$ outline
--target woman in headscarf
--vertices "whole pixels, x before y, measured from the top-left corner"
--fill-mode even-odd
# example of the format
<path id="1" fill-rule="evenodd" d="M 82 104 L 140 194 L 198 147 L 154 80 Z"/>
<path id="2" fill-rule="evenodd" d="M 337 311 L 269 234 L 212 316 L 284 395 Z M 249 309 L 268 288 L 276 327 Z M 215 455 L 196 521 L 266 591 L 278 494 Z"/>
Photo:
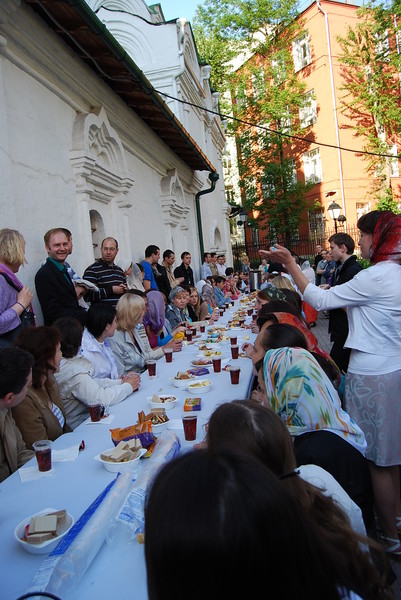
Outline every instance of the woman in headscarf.
<path id="1" fill-rule="evenodd" d="M 128 289 L 137 289 L 141 291 L 145 291 L 143 284 L 143 270 L 141 271 L 140 267 L 136 263 L 129 259 L 123 259 L 125 258 L 119 260 L 118 264 L 123 270 L 126 277 L 127 285 Z"/>
<path id="2" fill-rule="evenodd" d="M 172 330 L 169 322 L 165 316 L 165 298 L 161 292 L 155 290 L 151 290 L 146 293 L 147 303 L 147 310 L 144 316 L 143 321 L 151 348 L 155 348 L 165 346 L 176 346 L 177 352 L 181 347 L 181 343 L 173 339 L 175 334 L 186 329 L 180 325 Z"/>
<path id="3" fill-rule="evenodd" d="M 294 440 L 294 449 L 298 464 L 316 464 L 330 472 L 362 510 L 367 532 L 374 528 L 373 500 L 368 465 L 364 457 L 367 445 L 365 437 L 361 429 L 341 407 L 340 399 L 332 384 L 313 356 L 306 349 L 286 347 L 267 351 L 263 361 L 263 377 L 259 376 L 259 385 L 266 388 L 266 404 L 285 422 Z"/>
<path id="4" fill-rule="evenodd" d="M 202 288 L 200 310 L 199 317 L 199 321 L 202 321 L 206 319 L 213 319 L 214 312 L 217 307 L 215 299 L 214 294 L 213 286 L 207 282 Z"/>
<path id="5" fill-rule="evenodd" d="M 383 532 L 382 537 L 387 550 L 394 558 L 401 559 L 401 544 L 398 536 L 401 532 L 400 489 L 399 466 L 401 462 L 401 438 L 399 428 L 401 420 L 401 403 L 399 397 L 401 380 L 401 218 L 390 211 L 373 211 L 362 216 L 358 221 L 360 236 L 359 244 L 362 258 L 370 259 L 371 266 L 359 272 L 352 280 L 325 290 L 311 284 L 296 265 L 289 251 L 277 244 L 274 251 L 260 253 L 268 258 L 273 255 L 283 262 L 308 303 L 318 310 L 329 310 L 337 308 L 346 308 L 349 325 L 349 333 L 345 346 L 352 349 L 344 392 L 345 405 L 352 416 L 364 432 L 368 443 L 366 454 L 369 464 L 375 498 L 375 508 Z"/>
<path id="6" fill-rule="evenodd" d="M 173 329 L 182 324 L 186 324 L 186 319 L 184 310 L 186 306 L 188 294 L 181 286 L 177 286 L 172 289 L 169 295 L 169 303 L 166 308 L 165 314 L 165 318 L 169 323 L 170 328 Z"/>

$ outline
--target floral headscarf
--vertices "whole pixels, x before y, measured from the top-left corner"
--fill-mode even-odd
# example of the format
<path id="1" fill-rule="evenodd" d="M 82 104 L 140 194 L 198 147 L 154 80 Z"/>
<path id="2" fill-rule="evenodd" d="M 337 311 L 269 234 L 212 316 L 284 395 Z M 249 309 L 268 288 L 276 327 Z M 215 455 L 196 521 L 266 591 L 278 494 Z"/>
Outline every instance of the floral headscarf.
<path id="1" fill-rule="evenodd" d="M 149 327 L 154 332 L 158 333 L 162 330 L 165 323 L 165 303 L 164 298 L 161 292 L 154 290 L 149 290 L 146 296 L 148 304 L 148 308 L 143 319 L 143 323 L 145 327 Z"/>
<path id="2" fill-rule="evenodd" d="M 282 348 L 267 351 L 264 360 L 263 371 L 268 400 L 271 408 L 285 421 L 291 434 L 295 436 L 308 432 L 325 429 L 340 436 L 365 455 L 367 445 L 363 432 L 348 414 L 341 407 L 341 403 L 338 395 L 332 384 L 313 356 L 306 350 L 299 348 Z"/>
<path id="3" fill-rule="evenodd" d="M 259 290 L 258 295 L 260 297 L 264 298 L 264 299 L 269 301 L 276 300 L 281 300 L 285 301 L 286 297 L 284 293 L 273 284 L 272 284 L 262 290 Z"/>
<path id="4" fill-rule="evenodd" d="M 202 301 L 206 301 L 210 306 L 215 307 L 216 305 L 215 299 L 214 296 L 214 292 L 213 287 L 209 284 L 205 284 L 202 289 L 201 299 Z"/>
<path id="5" fill-rule="evenodd" d="M 375 227 L 372 238 L 372 250 L 371 263 L 374 264 L 383 261 L 392 261 L 401 264 L 401 218 L 390 211 L 383 211 Z"/>

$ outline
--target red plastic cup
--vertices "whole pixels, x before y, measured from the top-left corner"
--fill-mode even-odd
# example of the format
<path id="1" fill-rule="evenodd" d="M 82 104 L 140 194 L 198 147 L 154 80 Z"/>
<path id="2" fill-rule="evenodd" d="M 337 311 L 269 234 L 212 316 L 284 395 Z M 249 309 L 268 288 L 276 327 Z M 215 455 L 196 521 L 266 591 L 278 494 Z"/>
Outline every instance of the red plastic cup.
<path id="1" fill-rule="evenodd" d="M 173 354 L 173 349 L 171 348 L 165 348 L 165 358 L 167 363 L 171 363 L 172 362 Z"/>
<path id="2" fill-rule="evenodd" d="M 231 345 L 236 345 L 237 343 L 237 335 L 233 335 L 231 336 L 230 337 L 230 341 Z"/>
<path id="3" fill-rule="evenodd" d="M 184 432 L 184 436 L 186 441 L 193 441 L 196 439 L 197 415 L 186 415 L 182 417 Z"/>
<path id="4" fill-rule="evenodd" d="M 215 373 L 220 373 L 221 371 L 221 358 L 220 356 L 218 357 L 212 357 L 213 368 Z"/>
<path id="5" fill-rule="evenodd" d="M 232 359 L 238 359 L 239 357 L 239 346 L 237 345 L 231 345 L 231 351 Z"/>
<path id="6" fill-rule="evenodd" d="M 152 377 L 156 376 L 156 362 L 155 360 L 151 360 L 147 362 L 148 373 L 150 377 Z"/>
<path id="7" fill-rule="evenodd" d="M 232 384 L 234 385 L 239 384 L 240 368 L 240 367 L 231 366 L 229 369 L 230 373 L 231 383 Z"/>
<path id="8" fill-rule="evenodd" d="M 100 403 L 94 403 L 90 405 L 89 404 L 89 409 L 90 417 L 92 422 L 99 422 L 104 414 L 104 406 Z"/>
<path id="9" fill-rule="evenodd" d="M 41 441 L 34 442 L 32 446 L 35 452 L 39 471 L 44 472 L 50 471 L 52 467 L 51 456 L 51 448 L 52 442 L 49 440 L 39 440 Z"/>
<path id="10" fill-rule="evenodd" d="M 186 332 L 186 338 L 188 342 L 191 342 L 192 340 L 193 334 L 193 330 L 191 329 L 187 329 Z"/>

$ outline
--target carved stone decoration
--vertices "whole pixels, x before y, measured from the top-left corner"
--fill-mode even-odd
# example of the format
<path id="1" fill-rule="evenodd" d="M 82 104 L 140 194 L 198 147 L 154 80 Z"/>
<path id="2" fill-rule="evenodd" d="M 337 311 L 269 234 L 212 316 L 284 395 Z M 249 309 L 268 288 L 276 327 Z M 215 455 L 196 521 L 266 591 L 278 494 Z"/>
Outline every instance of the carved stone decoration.
<path id="1" fill-rule="evenodd" d="M 121 198 L 132 188 L 134 180 L 127 175 L 127 168 L 124 150 L 118 135 L 110 125 L 105 110 L 101 107 L 98 111 L 85 114 L 80 114 L 76 117 L 73 128 L 72 147 L 70 155 L 77 192 L 81 194 L 88 194 L 91 200 L 95 200 L 107 204 L 114 198 L 118 196 L 118 204 L 127 208 L 127 200 Z"/>
<path id="2" fill-rule="evenodd" d="M 175 169 L 171 169 L 161 181 L 161 205 L 165 224 L 171 227 L 175 227 L 179 225 L 182 229 L 188 229 L 186 219 L 190 209 L 186 202 L 184 191 Z"/>

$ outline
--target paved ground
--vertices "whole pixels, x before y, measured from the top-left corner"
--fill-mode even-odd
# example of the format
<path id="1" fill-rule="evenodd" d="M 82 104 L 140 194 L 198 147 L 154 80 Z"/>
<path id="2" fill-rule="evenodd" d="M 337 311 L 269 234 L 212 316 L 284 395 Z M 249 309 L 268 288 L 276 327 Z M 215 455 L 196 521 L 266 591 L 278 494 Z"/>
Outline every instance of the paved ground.
<path id="1" fill-rule="evenodd" d="M 322 312 L 320 312 L 316 323 L 316 327 L 312 328 L 311 330 L 317 338 L 320 347 L 330 353 L 331 343 L 329 339 L 328 328 L 328 318 L 325 318 Z M 396 580 L 393 585 L 394 600 L 401 600 L 401 562 L 391 561 L 391 565 L 396 576 Z"/>

